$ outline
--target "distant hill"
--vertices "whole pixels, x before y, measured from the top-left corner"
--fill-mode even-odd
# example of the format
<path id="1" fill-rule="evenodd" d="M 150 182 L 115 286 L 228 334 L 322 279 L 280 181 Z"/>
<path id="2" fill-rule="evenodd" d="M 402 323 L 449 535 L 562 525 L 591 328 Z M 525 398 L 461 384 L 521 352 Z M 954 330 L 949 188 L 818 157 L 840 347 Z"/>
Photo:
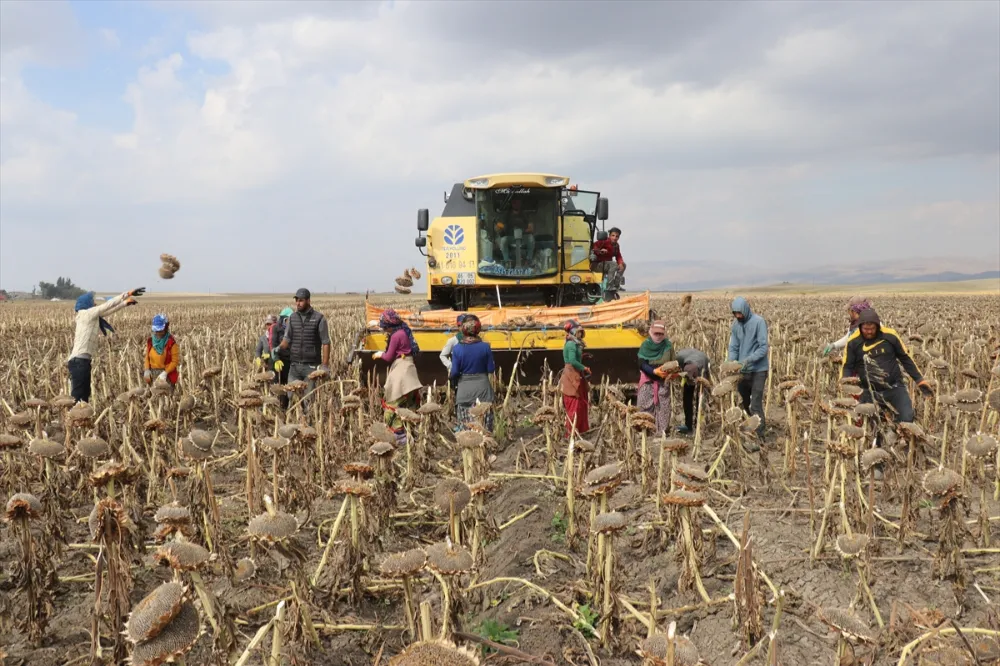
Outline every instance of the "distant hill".
<path id="1" fill-rule="evenodd" d="M 1000 278 L 1000 257 L 912 259 L 882 262 L 866 262 L 835 264 L 803 268 L 799 267 L 778 268 L 774 266 L 750 266 L 718 261 L 678 261 L 632 262 L 628 266 L 626 287 L 631 291 L 646 289 L 654 291 L 692 291 L 730 287 L 748 287 L 791 283 L 803 285 L 863 285 L 926 282 L 948 282 Z"/>

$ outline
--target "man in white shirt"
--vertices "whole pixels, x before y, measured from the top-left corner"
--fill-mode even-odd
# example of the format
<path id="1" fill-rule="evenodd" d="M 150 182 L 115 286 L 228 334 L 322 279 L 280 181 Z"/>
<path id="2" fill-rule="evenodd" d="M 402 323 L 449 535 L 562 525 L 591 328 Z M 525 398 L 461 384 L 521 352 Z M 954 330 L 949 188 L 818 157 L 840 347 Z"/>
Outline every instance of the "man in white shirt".
<path id="1" fill-rule="evenodd" d="M 458 332 L 447 340 L 439 356 L 442 363 L 448 370 L 450 372 L 452 365 L 451 356 L 453 348 L 458 344 L 461 336 L 461 326 L 467 315 L 464 313 L 458 316 L 457 319 Z"/>
<path id="2" fill-rule="evenodd" d="M 138 288 L 122 294 L 99 305 L 95 305 L 94 292 L 88 292 L 77 299 L 75 306 L 75 331 L 73 348 L 67 364 L 71 382 L 71 395 L 77 402 L 84 401 L 89 402 L 91 397 L 91 382 L 92 358 L 98 351 L 98 333 L 105 335 L 114 330 L 103 317 L 127 306 L 137 304 L 136 297 L 145 294 L 145 288 Z"/>

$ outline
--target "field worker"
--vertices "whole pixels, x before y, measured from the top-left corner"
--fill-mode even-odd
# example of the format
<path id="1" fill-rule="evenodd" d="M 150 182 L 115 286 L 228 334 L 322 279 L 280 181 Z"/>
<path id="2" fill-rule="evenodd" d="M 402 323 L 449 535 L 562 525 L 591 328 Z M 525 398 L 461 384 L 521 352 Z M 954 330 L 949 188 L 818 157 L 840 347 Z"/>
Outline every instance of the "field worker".
<path id="1" fill-rule="evenodd" d="M 274 364 L 275 370 L 280 373 L 284 369 L 286 364 L 281 358 L 281 351 L 287 350 L 289 356 L 287 382 L 305 381 L 307 385 L 307 392 L 311 393 L 315 386 L 315 381 L 309 379 L 309 375 L 318 369 L 329 372 L 330 339 L 326 317 L 311 307 L 311 294 L 308 289 L 300 288 L 295 293 L 296 310 L 289 316 L 280 345 L 278 359 Z M 308 399 L 304 403 L 308 409 Z"/>
<path id="2" fill-rule="evenodd" d="M 269 314 L 266 318 L 264 324 L 264 330 L 258 338 L 257 344 L 255 350 L 254 364 L 258 370 L 270 370 L 272 366 L 270 337 L 271 331 L 277 319 L 273 314 Z"/>
<path id="3" fill-rule="evenodd" d="M 700 399 L 701 392 L 698 388 L 697 379 L 700 377 L 709 378 L 710 372 L 710 362 L 708 356 L 702 351 L 692 348 L 677 350 L 676 359 L 681 368 L 684 420 L 684 425 L 678 427 L 678 432 L 682 434 L 691 433 L 694 429 L 694 418 L 697 406 L 696 402 Z"/>
<path id="4" fill-rule="evenodd" d="M 490 376 L 495 372 L 495 363 L 490 345 L 480 339 L 481 323 L 478 317 L 470 314 L 464 317 L 461 327 L 461 338 L 452 353 L 449 381 L 455 393 L 456 413 L 459 430 L 464 430 L 473 421 L 468 410 L 478 403 L 492 403 L 495 398 Z M 484 426 L 492 434 L 494 422 L 492 409 L 484 418 Z"/>
<path id="5" fill-rule="evenodd" d="M 743 411 L 760 417 L 760 424 L 756 432 L 759 439 L 763 439 L 765 431 L 765 416 L 763 408 L 763 399 L 769 367 L 768 350 L 768 331 L 766 322 L 762 317 L 752 312 L 748 302 L 743 296 L 733 299 L 731 309 L 734 319 L 731 329 L 727 360 L 740 362 L 742 376 L 737 387 L 741 396 Z M 755 443 L 747 441 L 746 447 L 749 452 L 759 451 L 759 446 Z"/>
<path id="6" fill-rule="evenodd" d="M 166 314 L 161 313 L 153 316 L 151 328 L 152 335 L 147 337 L 143 379 L 147 385 L 151 383 L 161 375 L 165 373 L 167 382 L 173 387 L 177 384 L 179 374 L 177 369 L 179 365 L 180 355 L 179 347 L 174 337 L 169 330 L 169 320 Z"/>
<path id="7" fill-rule="evenodd" d="M 589 421 L 589 386 L 588 379 L 592 373 L 583 363 L 585 330 L 580 323 L 572 320 L 564 324 L 565 340 L 563 350 L 564 365 L 560 377 L 560 387 L 563 394 L 563 402 L 566 414 L 566 436 L 570 437 L 574 429 L 581 434 L 590 430 Z"/>
<path id="8" fill-rule="evenodd" d="M 271 364 L 275 374 L 274 383 L 280 385 L 287 385 L 290 369 L 290 350 L 280 348 L 280 344 L 284 337 L 289 318 L 293 313 L 292 308 L 286 307 L 279 313 L 277 322 L 270 327 L 268 333 Z M 279 398 L 282 409 L 287 409 L 289 405 L 289 398 L 287 393 L 282 393 Z"/>
<path id="9" fill-rule="evenodd" d="M 448 338 L 440 353 L 439 357 L 443 365 L 450 371 L 452 367 L 452 352 L 455 346 L 459 343 L 463 336 L 462 329 L 462 324 L 467 314 L 459 314 L 456 323 L 458 329 L 455 335 Z"/>
<path id="10" fill-rule="evenodd" d="M 849 327 L 847 333 L 840 339 L 832 343 L 826 344 L 821 353 L 825 356 L 836 350 L 842 350 L 846 345 L 851 336 L 857 328 L 859 318 L 861 313 L 873 307 L 868 299 L 862 296 L 854 296 L 849 300 L 847 308 L 849 319 Z"/>
<path id="11" fill-rule="evenodd" d="M 931 385 L 924 379 L 897 332 L 890 328 L 881 326 L 879 315 L 872 307 L 860 313 L 857 328 L 848 341 L 843 356 L 842 377 L 854 376 L 859 377 L 864 390 L 859 401 L 869 403 L 876 401 L 881 405 L 888 405 L 894 413 L 896 422 L 913 422 L 914 410 L 900 369 L 900 365 L 925 395 L 933 395 Z"/>
<path id="12" fill-rule="evenodd" d="M 621 231 L 618 227 L 612 227 L 609 231 L 607 239 L 597 241 L 593 244 L 590 257 L 593 265 L 593 270 L 602 272 L 605 283 L 604 301 L 609 301 L 613 299 L 614 295 L 624 283 L 624 274 L 626 265 L 622 257 L 619 242 Z"/>
<path id="13" fill-rule="evenodd" d="M 387 346 L 385 352 L 374 352 L 373 359 L 381 359 L 390 365 L 384 385 L 383 412 L 384 422 L 394 431 L 399 447 L 407 444 L 404 426 L 396 411 L 400 407 L 415 410 L 419 405 L 420 391 L 422 384 L 419 378 L 413 356 L 419 352 L 419 348 L 408 326 L 392 308 L 384 310 L 379 319 L 379 327 L 385 332 Z"/>
<path id="14" fill-rule="evenodd" d="M 103 335 L 115 331 L 104 317 L 124 307 L 137 304 L 136 298 L 145 294 L 145 288 L 137 288 L 107 301 L 96 307 L 93 291 L 80 296 L 75 303 L 75 325 L 74 344 L 67 365 L 71 383 L 71 395 L 77 402 L 84 401 L 89 402 L 91 397 L 92 356 L 98 351 L 98 331 Z"/>
<path id="15" fill-rule="evenodd" d="M 653 416 L 656 423 L 655 436 L 664 435 L 669 431 L 671 411 L 671 396 L 669 383 L 665 381 L 667 374 L 659 368 L 664 364 L 675 359 L 675 352 L 671 342 L 666 335 L 665 322 L 658 320 L 651 324 L 647 338 L 641 344 L 638 354 L 640 374 L 637 396 L 637 406 L 639 410 Z"/>

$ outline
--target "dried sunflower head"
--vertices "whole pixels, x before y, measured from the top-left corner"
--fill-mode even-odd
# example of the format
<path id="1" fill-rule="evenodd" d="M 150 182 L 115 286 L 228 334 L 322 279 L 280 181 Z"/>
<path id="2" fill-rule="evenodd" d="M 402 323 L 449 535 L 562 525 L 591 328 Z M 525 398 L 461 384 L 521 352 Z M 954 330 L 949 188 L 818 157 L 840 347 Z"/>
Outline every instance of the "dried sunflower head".
<path id="1" fill-rule="evenodd" d="M 187 571 L 198 570 L 207 564 L 210 558 L 208 550 L 196 543 L 177 541 L 172 541 L 160 547 L 154 555 L 154 559 L 160 566 L 168 566 L 174 570 Z"/>
<path id="2" fill-rule="evenodd" d="M 272 543 L 285 540 L 293 535 L 298 530 L 298 522 L 293 515 L 282 512 L 277 512 L 273 515 L 266 512 L 251 519 L 248 525 L 248 531 L 251 538 Z"/>
<path id="3" fill-rule="evenodd" d="M 862 534 L 845 535 L 847 534 L 838 537 L 835 543 L 836 550 L 845 558 L 852 558 L 859 557 L 867 549 L 869 542 L 869 536 Z"/>
<path id="4" fill-rule="evenodd" d="M 155 637 L 149 640 L 138 643 L 134 646 L 130 662 L 134 666 L 158 666 L 162 664 L 171 662 L 187 653 L 194 645 L 201 633 L 201 626 L 200 615 L 192 603 L 186 602 L 181 606 L 180 610 L 170 623 Z"/>
<path id="5" fill-rule="evenodd" d="M 875 636 L 866 623 L 865 623 L 852 612 L 848 610 L 836 608 L 820 608 L 817 613 L 820 620 L 832 628 L 842 633 L 845 638 L 871 643 L 875 641 Z"/>
<path id="6" fill-rule="evenodd" d="M 41 516 L 42 510 L 42 506 L 40 502 L 34 495 L 27 493 L 18 493 L 11 496 L 6 505 L 6 517 L 8 521 L 12 521 L 20 519 L 35 519 Z"/>
<path id="7" fill-rule="evenodd" d="M 86 458 L 97 459 L 103 458 L 111 454 L 111 449 L 107 442 L 103 439 L 94 437 L 95 438 L 86 438 L 79 441 L 76 447 L 78 452 Z"/>
<path id="8" fill-rule="evenodd" d="M 436 506 L 443 511 L 450 511 L 453 506 L 454 513 L 459 513 L 468 505 L 471 500 L 471 493 L 468 486 L 461 480 L 454 478 L 445 478 L 436 485 L 434 497 Z"/>
<path id="9" fill-rule="evenodd" d="M 413 643 L 389 661 L 389 666 L 480 666 L 480 661 L 476 653 L 466 648 L 461 648 L 449 641 L 439 639 Z"/>
<path id="10" fill-rule="evenodd" d="M 426 549 L 427 565 L 439 573 L 449 575 L 454 575 L 469 572 L 474 568 L 474 562 L 471 554 L 464 546 L 451 544 L 450 539 L 446 542 L 433 544 Z"/>
<path id="11" fill-rule="evenodd" d="M 965 444 L 966 450 L 971 456 L 978 458 L 986 458 L 992 455 L 996 450 L 998 445 L 997 441 L 993 436 L 982 433 L 975 433 L 969 437 Z"/>
<path id="12" fill-rule="evenodd" d="M 616 533 L 624 530 L 627 526 L 627 519 L 623 514 L 613 511 L 600 513 L 596 518 L 593 525 L 593 531 L 597 533 L 610 534 Z"/>
<path id="13" fill-rule="evenodd" d="M 185 600 L 187 590 L 180 582 L 168 582 L 160 585 L 138 603 L 132 610 L 125 626 L 125 634 L 129 641 L 136 643 L 150 640 L 156 637 L 180 612 Z"/>
<path id="14" fill-rule="evenodd" d="M 962 484 L 962 476 L 958 473 L 951 469 L 942 467 L 938 469 L 932 469 L 925 473 L 922 483 L 924 490 L 930 495 L 934 497 L 944 497 L 952 494 Z"/>
<path id="15" fill-rule="evenodd" d="M 423 569 L 427 561 L 427 555 L 425 551 L 419 548 L 413 549 L 388 555 L 382 562 L 379 567 L 381 574 L 389 578 L 400 578 L 408 576 L 413 576 Z"/>

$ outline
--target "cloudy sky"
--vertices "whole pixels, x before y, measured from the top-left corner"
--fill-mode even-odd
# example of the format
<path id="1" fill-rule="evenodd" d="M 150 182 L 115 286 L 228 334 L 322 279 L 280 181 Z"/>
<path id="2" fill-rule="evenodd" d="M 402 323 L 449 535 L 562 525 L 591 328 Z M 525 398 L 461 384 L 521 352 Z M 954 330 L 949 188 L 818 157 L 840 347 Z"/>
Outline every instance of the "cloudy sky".
<path id="1" fill-rule="evenodd" d="M 289 292 L 302 285 L 317 291 L 387 289 L 395 272 L 423 261 L 413 246 L 417 208 L 441 209 L 442 191 L 466 177 L 507 170 L 556 172 L 610 197 L 612 221 L 622 227 L 625 260 L 731 258 L 772 267 L 928 256 L 1000 256 L 1000 2 L 957 2 L 413 2 L 18 2 L 0 1 L 0 286 L 17 290 L 66 274 L 85 287 L 108 291 L 144 284 L 152 290 Z M 169 284 L 155 276 L 160 251 L 178 255 L 184 267 Z"/>

